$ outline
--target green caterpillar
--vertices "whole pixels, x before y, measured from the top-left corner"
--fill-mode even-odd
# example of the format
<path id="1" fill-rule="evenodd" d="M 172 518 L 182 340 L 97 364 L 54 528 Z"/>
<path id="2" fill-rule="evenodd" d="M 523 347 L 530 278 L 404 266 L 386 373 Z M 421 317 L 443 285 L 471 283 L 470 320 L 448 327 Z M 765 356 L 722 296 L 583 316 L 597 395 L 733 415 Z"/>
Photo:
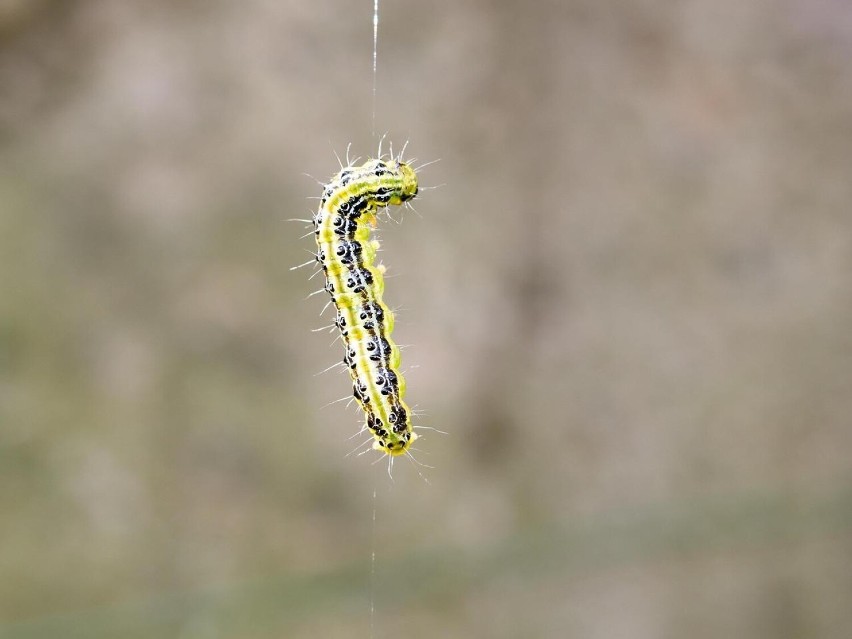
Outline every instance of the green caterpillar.
<path id="1" fill-rule="evenodd" d="M 378 242 L 370 239 L 370 229 L 375 226 L 378 210 L 389 205 L 400 205 L 414 198 L 418 192 L 418 180 L 414 169 L 408 163 L 392 159 L 370 159 L 361 166 L 346 166 L 325 185 L 319 208 L 313 219 L 317 250 L 316 258 L 325 274 L 325 290 L 329 293 L 337 311 L 335 322 L 345 346 L 343 363 L 348 367 L 353 384 L 353 395 L 366 416 L 366 427 L 374 438 L 373 448 L 392 456 L 406 454 L 417 436 L 411 423 L 411 412 L 404 400 L 406 385 L 400 370 L 400 350 L 391 338 L 394 322 L 393 312 L 383 302 L 384 266 L 374 264 Z"/>

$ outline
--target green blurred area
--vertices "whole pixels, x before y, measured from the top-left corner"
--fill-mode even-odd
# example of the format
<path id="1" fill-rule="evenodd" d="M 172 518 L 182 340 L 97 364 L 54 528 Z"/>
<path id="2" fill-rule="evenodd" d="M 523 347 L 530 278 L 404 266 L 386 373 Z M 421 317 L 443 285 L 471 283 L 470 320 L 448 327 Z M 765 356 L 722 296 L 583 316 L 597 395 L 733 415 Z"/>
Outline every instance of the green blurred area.
<path id="1" fill-rule="evenodd" d="M 596 1 L 381 3 L 375 136 L 372 124 L 372 2 L 0 1 L 0 638 L 175 638 L 358 637 L 374 637 L 847 638 L 852 621 L 852 224 L 852 7 L 841 1 Z M 309 330 L 325 324 L 308 268 L 290 272 L 313 248 L 297 218 L 309 217 L 322 181 L 338 168 L 333 151 L 369 155 L 383 132 L 424 163 L 417 213 L 380 230 L 389 275 L 384 298 L 395 309 L 410 402 L 422 409 L 423 438 L 416 457 L 429 468 L 398 460 L 389 479 L 384 461 L 352 454 L 361 417 L 333 401 L 349 391 L 345 375 L 316 373 L 339 359 L 340 344 Z"/>

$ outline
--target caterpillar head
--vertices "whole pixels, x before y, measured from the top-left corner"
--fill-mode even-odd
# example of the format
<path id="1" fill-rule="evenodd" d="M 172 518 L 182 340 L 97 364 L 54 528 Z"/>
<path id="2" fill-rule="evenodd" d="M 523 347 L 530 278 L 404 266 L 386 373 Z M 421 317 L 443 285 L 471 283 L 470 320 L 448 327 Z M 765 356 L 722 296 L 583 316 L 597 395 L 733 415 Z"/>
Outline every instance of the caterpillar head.
<path id="1" fill-rule="evenodd" d="M 400 180 L 399 185 L 391 197 L 390 204 L 400 204 L 414 198 L 418 192 L 418 180 L 414 169 L 407 163 L 396 161 L 396 167 Z"/>

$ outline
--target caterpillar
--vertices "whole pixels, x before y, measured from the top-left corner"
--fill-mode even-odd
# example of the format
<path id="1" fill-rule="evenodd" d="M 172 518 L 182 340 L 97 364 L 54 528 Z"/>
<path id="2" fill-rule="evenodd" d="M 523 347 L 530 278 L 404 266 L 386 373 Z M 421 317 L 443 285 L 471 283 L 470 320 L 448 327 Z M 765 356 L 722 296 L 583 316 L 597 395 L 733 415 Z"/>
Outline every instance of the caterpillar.
<path id="1" fill-rule="evenodd" d="M 414 168 L 397 157 L 386 160 L 379 157 L 360 165 L 343 167 L 324 187 L 318 210 L 312 219 L 317 247 L 316 259 L 325 275 L 324 290 L 328 292 L 336 310 L 335 323 L 345 347 L 343 363 L 349 370 L 355 399 L 365 415 L 365 427 L 374 437 L 373 448 L 392 456 L 405 455 L 417 436 L 411 424 L 411 412 L 404 400 L 406 385 L 400 370 L 400 350 L 391 337 L 395 316 L 383 301 L 384 281 L 384 265 L 374 265 L 378 242 L 370 239 L 371 227 L 375 227 L 379 210 L 390 205 L 400 205 L 414 198 L 418 192 L 418 181 Z"/>

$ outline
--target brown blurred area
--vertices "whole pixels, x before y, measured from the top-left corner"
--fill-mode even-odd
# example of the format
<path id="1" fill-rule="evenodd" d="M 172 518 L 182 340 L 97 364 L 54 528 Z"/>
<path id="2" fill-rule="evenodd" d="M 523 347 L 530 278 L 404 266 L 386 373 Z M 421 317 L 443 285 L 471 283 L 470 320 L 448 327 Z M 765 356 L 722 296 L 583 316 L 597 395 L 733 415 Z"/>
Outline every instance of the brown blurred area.
<path id="1" fill-rule="evenodd" d="M 371 637 L 370 602 L 375 604 L 373 637 L 847 639 L 852 633 L 852 6 L 844 0 L 542 0 L 538 2 L 381 2 L 375 136 L 372 132 L 372 3 L 346 1 L 0 0 L 0 639 Z M 313 247 L 302 226 L 286 219 L 310 217 L 321 182 L 338 169 L 334 151 L 369 156 L 383 133 L 421 162 L 441 159 L 423 170 L 416 214 L 395 211 L 380 233 L 389 272 L 384 299 L 399 310 L 394 337 L 403 345 L 409 402 L 422 410 L 423 435 L 415 464 L 397 459 L 392 482 L 373 455 L 351 456 L 362 417 L 340 404 L 319 408 L 350 391 L 343 374 L 313 375 L 341 358 L 340 344 L 309 330 L 327 323 L 308 268 L 290 272 Z"/>

